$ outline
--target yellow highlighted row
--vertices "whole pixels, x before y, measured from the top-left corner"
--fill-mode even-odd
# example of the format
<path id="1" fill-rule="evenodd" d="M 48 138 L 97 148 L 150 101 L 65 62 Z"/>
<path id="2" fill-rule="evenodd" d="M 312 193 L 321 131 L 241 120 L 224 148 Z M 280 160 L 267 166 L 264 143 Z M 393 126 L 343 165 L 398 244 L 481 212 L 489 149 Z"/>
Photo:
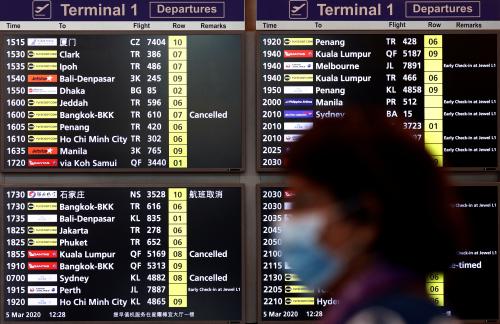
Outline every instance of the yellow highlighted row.
<path id="1" fill-rule="evenodd" d="M 425 143 L 428 144 L 434 144 L 432 143 L 438 144 L 442 144 L 443 142 L 443 137 L 441 133 L 442 132 L 430 132 L 430 131 L 426 133 L 425 139 Z"/>
<path id="2" fill-rule="evenodd" d="M 185 131 L 187 128 L 187 121 L 169 121 L 169 132 L 174 133 L 180 133 L 185 132 Z"/>
<path id="3" fill-rule="evenodd" d="M 168 76 L 169 86 L 168 90 L 169 96 L 168 104 L 169 112 L 169 168 L 187 168 L 187 115 L 188 111 L 187 82 L 187 36 L 169 36 L 168 45 L 168 51 L 169 65 Z"/>
<path id="4" fill-rule="evenodd" d="M 424 75 L 424 82 L 425 86 L 429 85 L 430 84 L 442 84 L 442 76 L 443 76 L 442 72 L 436 71 L 434 72 L 425 72 Z M 427 65 L 425 61 L 423 65 Z"/>
<path id="5" fill-rule="evenodd" d="M 169 224 L 179 225 L 177 224 L 186 224 L 187 217 L 187 213 L 169 213 L 169 220 L 168 218 Z"/>
<path id="6" fill-rule="evenodd" d="M 168 245 L 169 249 L 172 248 L 186 248 L 187 246 L 187 236 L 183 236 L 181 237 L 169 237 L 168 241 Z"/>
<path id="7" fill-rule="evenodd" d="M 435 48 L 425 48 L 424 53 L 424 59 L 427 60 L 442 60 L 442 56 L 443 52 L 441 47 L 437 47 Z"/>
<path id="8" fill-rule="evenodd" d="M 184 308 L 188 306 L 187 303 L 187 295 L 183 296 L 175 296 L 169 295 L 169 307 L 174 308 Z"/>
<path id="9" fill-rule="evenodd" d="M 169 144 L 187 144 L 187 133 L 172 133 L 170 134 L 169 135 Z"/>
<path id="10" fill-rule="evenodd" d="M 182 201 L 180 200 L 175 201 L 169 200 L 168 205 L 168 212 L 171 213 L 186 213 L 187 211 L 187 201 L 185 200 Z"/>
<path id="11" fill-rule="evenodd" d="M 437 166 L 443 166 L 443 74 L 443 47 L 442 49 L 443 40 L 442 35 L 424 35 L 424 119 L 425 117 L 424 137 L 425 147 L 434 159 Z"/>
<path id="12" fill-rule="evenodd" d="M 442 47 L 442 35 L 424 35 L 424 48 L 437 48 Z"/>
<path id="13" fill-rule="evenodd" d="M 427 276 L 426 281 L 426 287 L 427 293 L 431 299 L 436 305 L 441 307 L 445 305 L 444 294 L 444 274 L 437 272 L 435 273 L 431 273 Z"/>
<path id="14" fill-rule="evenodd" d="M 169 160 L 169 167 L 172 168 L 186 168 L 187 166 L 187 157 L 170 157 Z"/>
<path id="15" fill-rule="evenodd" d="M 169 263 L 169 267 L 168 270 L 171 271 L 186 271 L 187 269 L 187 260 L 169 260 L 168 263 Z"/>
<path id="16" fill-rule="evenodd" d="M 426 119 L 424 122 L 424 129 L 426 133 L 429 132 L 442 132 L 443 130 L 443 123 L 442 118 L 438 120 L 432 120 Z"/>
<path id="17" fill-rule="evenodd" d="M 169 201 L 178 200 L 187 200 L 187 188 L 169 188 L 168 191 L 168 199 Z"/>
<path id="18" fill-rule="evenodd" d="M 168 265 L 169 289 L 169 307 L 176 308 L 184 308 L 188 306 L 187 297 L 187 279 L 188 275 L 187 270 L 187 201 L 188 196 L 187 188 L 169 188 L 168 191 L 168 252 L 169 256 Z"/>
<path id="19" fill-rule="evenodd" d="M 443 144 L 435 143 L 426 143 L 425 146 L 430 155 L 434 157 L 437 156 L 442 156 L 443 154 Z"/>
<path id="20" fill-rule="evenodd" d="M 425 60 L 424 63 L 424 72 L 442 72 L 443 68 L 442 61 L 440 60 Z"/>

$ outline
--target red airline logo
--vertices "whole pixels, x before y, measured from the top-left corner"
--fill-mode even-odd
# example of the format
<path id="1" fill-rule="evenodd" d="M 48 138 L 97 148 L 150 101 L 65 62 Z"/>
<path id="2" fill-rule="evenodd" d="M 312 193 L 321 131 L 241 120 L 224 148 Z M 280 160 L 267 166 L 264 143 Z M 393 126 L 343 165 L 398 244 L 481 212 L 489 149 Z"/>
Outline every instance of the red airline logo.
<path id="1" fill-rule="evenodd" d="M 56 83 L 58 80 L 58 76 L 56 75 L 37 75 L 29 74 L 28 77 L 28 82 L 33 83 L 45 82 L 48 83 Z"/>
<path id="2" fill-rule="evenodd" d="M 292 198 L 296 195 L 295 194 L 292 190 L 288 189 L 284 190 L 285 199 L 286 198 Z"/>
<path id="3" fill-rule="evenodd" d="M 287 58 L 313 58 L 314 52 L 313 50 L 284 50 L 284 57 Z"/>
<path id="4" fill-rule="evenodd" d="M 58 166 L 58 159 L 29 159 L 28 162 L 28 166 L 31 167 L 54 167 Z"/>
<path id="5" fill-rule="evenodd" d="M 58 269 L 58 265 L 57 262 L 28 262 L 28 270 L 56 270 Z"/>
<path id="6" fill-rule="evenodd" d="M 58 251 L 56 250 L 28 250 L 28 258 L 57 258 L 58 256 Z"/>
<path id="7" fill-rule="evenodd" d="M 58 153 L 58 147 L 28 147 L 28 154 L 31 155 L 57 155 Z"/>

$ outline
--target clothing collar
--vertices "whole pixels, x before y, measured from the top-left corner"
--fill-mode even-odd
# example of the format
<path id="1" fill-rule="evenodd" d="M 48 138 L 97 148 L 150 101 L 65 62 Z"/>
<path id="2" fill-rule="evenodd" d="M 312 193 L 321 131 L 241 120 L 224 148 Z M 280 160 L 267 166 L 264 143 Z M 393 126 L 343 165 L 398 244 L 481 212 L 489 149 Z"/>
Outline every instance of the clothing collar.
<path id="1" fill-rule="evenodd" d="M 339 300 L 339 304 L 333 306 L 328 310 L 323 322 L 325 324 L 343 323 L 347 318 L 369 302 L 385 294 L 403 291 L 411 284 L 418 282 L 418 277 L 411 271 L 383 262 L 378 262 L 369 267 L 350 280 L 335 298 Z"/>

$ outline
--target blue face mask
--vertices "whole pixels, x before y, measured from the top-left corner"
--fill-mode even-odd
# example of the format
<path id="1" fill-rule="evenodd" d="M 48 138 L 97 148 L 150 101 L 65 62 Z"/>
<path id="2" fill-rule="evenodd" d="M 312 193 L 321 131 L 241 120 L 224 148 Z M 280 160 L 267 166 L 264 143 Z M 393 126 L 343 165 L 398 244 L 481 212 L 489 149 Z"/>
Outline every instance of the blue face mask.
<path id="1" fill-rule="evenodd" d="M 281 247 L 284 259 L 292 269 L 300 278 L 304 284 L 310 288 L 326 288 L 326 285 L 336 280 L 342 272 L 344 268 L 344 264 L 343 260 L 326 250 L 320 243 L 320 238 L 321 232 L 326 224 L 326 217 L 319 215 L 315 216 L 312 215 L 291 219 L 281 224 Z"/>

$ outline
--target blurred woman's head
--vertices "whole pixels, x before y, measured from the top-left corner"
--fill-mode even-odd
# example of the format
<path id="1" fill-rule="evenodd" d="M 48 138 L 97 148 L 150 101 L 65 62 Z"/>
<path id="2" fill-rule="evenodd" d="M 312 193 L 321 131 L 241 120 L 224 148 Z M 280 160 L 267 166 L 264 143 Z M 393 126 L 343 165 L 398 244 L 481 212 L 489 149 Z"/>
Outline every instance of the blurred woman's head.
<path id="1" fill-rule="evenodd" d="M 380 117 L 380 113 L 361 112 L 352 108 L 344 119 L 332 119 L 315 123 L 315 127 L 294 144 L 286 158 L 287 167 L 290 172 L 290 185 L 296 191 L 292 214 L 296 225 L 294 241 L 301 236 L 314 244 L 309 250 L 309 260 L 302 260 L 316 266 L 316 272 L 303 275 L 316 278 L 315 284 L 323 284 L 329 279 L 338 279 L 351 268 L 375 260 L 381 260 L 390 264 L 412 270 L 423 280 L 428 273 L 447 269 L 455 252 L 458 241 L 456 235 L 460 225 L 456 217 L 452 216 L 450 189 L 441 170 L 435 166 L 433 158 L 427 154 L 423 144 L 416 141 L 411 134 L 391 125 L 388 118 Z M 311 253 L 315 249 L 321 251 Z"/>

